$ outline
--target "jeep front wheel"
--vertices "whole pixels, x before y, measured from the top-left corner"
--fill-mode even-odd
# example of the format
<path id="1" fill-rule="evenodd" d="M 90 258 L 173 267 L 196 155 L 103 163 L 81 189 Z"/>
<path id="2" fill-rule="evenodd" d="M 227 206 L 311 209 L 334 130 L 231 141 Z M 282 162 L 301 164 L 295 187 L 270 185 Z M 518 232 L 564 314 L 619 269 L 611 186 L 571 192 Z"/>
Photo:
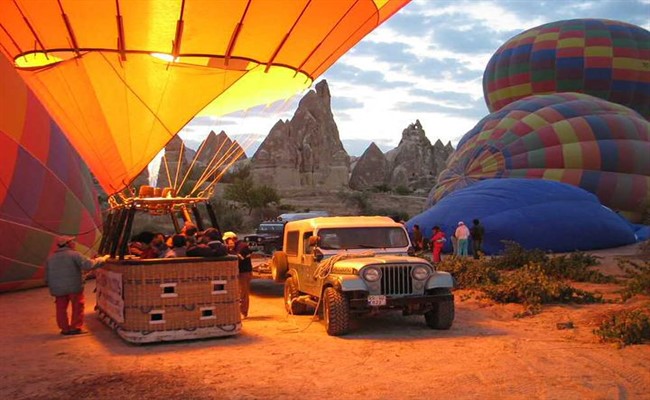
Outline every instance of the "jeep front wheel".
<path id="1" fill-rule="evenodd" d="M 327 333 L 331 336 L 337 336 L 342 335 L 348 332 L 350 323 L 350 311 L 347 297 L 339 291 L 331 287 L 325 289 L 323 300 L 324 316 Z"/>
<path id="2" fill-rule="evenodd" d="M 284 297 L 285 309 L 287 313 L 295 315 L 301 315 L 306 314 L 308 310 L 307 305 L 300 303 L 296 300 L 300 294 L 294 277 L 288 277 L 285 282 L 284 287 Z"/>
<path id="3" fill-rule="evenodd" d="M 425 313 L 424 315 L 427 326 L 432 329 L 443 330 L 447 330 L 451 328 L 455 315 L 455 309 L 453 300 L 451 300 L 433 304 L 433 309 Z"/>

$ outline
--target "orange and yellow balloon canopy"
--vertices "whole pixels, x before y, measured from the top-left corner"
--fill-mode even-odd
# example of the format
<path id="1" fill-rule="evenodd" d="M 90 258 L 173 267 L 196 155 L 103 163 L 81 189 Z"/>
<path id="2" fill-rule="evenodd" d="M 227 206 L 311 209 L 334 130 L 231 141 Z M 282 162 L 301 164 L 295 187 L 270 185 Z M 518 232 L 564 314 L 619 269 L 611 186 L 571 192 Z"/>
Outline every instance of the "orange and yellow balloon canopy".
<path id="1" fill-rule="evenodd" d="M 198 114 L 220 115 L 289 97 L 307 88 L 340 57 L 366 35 L 411 0 L 39 0 L 0 0 L 0 50 L 13 60 L 21 75 L 56 120 L 106 191 L 112 194 L 124 189 L 186 123 Z"/>

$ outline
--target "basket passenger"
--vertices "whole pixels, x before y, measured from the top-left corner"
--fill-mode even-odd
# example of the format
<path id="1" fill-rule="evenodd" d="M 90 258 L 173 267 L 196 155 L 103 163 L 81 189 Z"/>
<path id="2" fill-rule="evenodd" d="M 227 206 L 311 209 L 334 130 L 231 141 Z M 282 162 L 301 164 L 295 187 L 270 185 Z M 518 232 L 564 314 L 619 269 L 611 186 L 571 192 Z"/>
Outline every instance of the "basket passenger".
<path id="1" fill-rule="evenodd" d="M 223 234 L 223 239 L 228 249 L 229 254 L 237 255 L 238 259 L 240 296 L 240 311 L 244 318 L 248 317 L 249 305 L 250 284 L 252 277 L 252 263 L 251 256 L 252 252 L 246 243 L 238 240 L 236 233 L 230 231 Z"/>

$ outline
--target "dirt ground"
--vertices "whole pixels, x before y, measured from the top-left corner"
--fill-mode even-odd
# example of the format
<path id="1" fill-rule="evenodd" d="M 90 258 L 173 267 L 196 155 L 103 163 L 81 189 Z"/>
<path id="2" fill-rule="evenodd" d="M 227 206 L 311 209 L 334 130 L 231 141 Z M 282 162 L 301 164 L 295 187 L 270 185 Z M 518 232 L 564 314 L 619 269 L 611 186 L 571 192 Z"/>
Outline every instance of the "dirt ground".
<path id="1" fill-rule="evenodd" d="M 451 331 L 436 331 L 426 328 L 422 317 L 402 317 L 398 312 L 363 318 L 353 324 L 353 332 L 343 337 L 327 337 L 322 321 L 311 321 L 311 316 L 287 316 L 283 310 L 282 285 L 263 280 L 253 280 L 252 312 L 239 335 L 229 338 L 135 346 L 124 342 L 94 316 L 94 281 L 87 284 L 87 335 L 61 336 L 55 326 L 53 301 L 45 288 L 0 295 L 0 313 L 5 327 L 1 336 L 0 399 L 144 399 L 163 398 L 186 399 L 549 399 L 650 399 L 650 345 L 629 346 L 619 350 L 615 345 L 599 343 L 591 331 L 606 311 L 648 302 L 647 298 L 623 305 L 619 304 L 546 306 L 541 314 L 523 320 L 512 317 L 521 308 L 516 305 L 497 305 L 476 300 L 465 300 L 467 293 L 456 292 L 456 319 Z M 631 254 L 633 247 L 596 252 L 603 257 L 601 269 L 610 273 L 617 273 L 613 256 Z M 574 329 L 559 330 L 556 324 L 572 321 Z M 612 292 L 615 287 L 591 285 L 591 289 Z"/>

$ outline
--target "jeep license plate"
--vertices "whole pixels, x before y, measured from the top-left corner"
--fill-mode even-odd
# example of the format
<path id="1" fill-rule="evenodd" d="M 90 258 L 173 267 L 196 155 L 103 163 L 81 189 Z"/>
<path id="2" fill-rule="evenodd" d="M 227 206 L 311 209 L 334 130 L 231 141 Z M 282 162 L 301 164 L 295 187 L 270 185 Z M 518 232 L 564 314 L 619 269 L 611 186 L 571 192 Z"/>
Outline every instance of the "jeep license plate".
<path id="1" fill-rule="evenodd" d="M 368 305 L 371 306 L 382 306 L 386 305 L 386 296 L 384 295 L 369 295 L 368 298 Z"/>

